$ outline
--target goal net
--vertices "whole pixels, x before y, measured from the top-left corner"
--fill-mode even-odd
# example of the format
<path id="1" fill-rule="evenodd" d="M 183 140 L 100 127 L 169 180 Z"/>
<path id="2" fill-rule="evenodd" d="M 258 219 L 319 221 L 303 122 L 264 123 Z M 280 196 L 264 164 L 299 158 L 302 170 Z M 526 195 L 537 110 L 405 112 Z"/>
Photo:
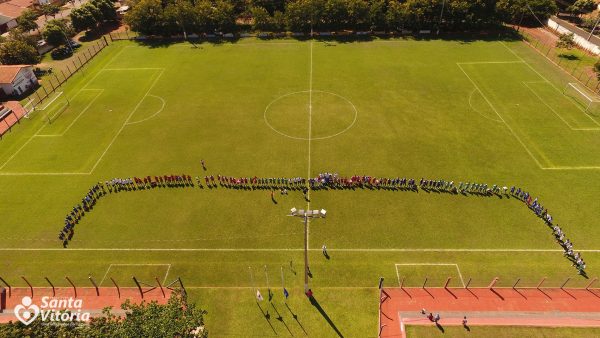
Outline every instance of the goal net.
<path id="1" fill-rule="evenodd" d="M 591 115 L 596 115 L 600 113 L 600 97 L 597 95 L 592 93 L 581 85 L 577 83 L 568 83 L 565 87 L 563 94 L 571 99 L 582 108 L 582 110 Z"/>

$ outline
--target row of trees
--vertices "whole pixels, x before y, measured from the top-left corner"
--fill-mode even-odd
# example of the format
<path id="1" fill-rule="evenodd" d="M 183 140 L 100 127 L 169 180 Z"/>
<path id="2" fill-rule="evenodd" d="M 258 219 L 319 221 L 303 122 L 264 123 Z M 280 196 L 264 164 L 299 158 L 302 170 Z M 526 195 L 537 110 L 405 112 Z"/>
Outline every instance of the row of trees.
<path id="1" fill-rule="evenodd" d="M 308 31 L 312 28 L 319 31 L 352 30 L 363 30 L 438 29 L 454 31 L 479 29 L 492 26 L 501 22 L 534 22 L 538 19 L 543 20 L 558 11 L 554 0 L 228 0 L 134 0 L 133 9 L 126 15 L 125 20 L 134 31 L 149 35 L 168 35 L 186 33 L 232 32 L 243 23 L 250 23 L 253 29 L 260 31 Z"/>
<path id="2" fill-rule="evenodd" d="M 92 30 L 96 28 L 105 21 L 115 20 L 117 16 L 114 4 L 111 0 L 92 0 L 71 12 L 70 16 L 73 28 L 78 31 Z"/>

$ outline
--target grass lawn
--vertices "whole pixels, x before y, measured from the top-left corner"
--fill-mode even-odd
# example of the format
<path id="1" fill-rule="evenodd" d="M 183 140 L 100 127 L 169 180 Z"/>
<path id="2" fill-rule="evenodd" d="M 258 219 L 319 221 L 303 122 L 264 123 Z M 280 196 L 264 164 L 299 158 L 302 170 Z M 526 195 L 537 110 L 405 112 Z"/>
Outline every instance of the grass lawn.
<path id="1" fill-rule="evenodd" d="M 563 255 L 549 228 L 517 199 L 443 193 L 376 190 L 319 190 L 310 192 L 310 209 L 328 209 L 327 218 L 311 221 L 309 235 L 311 284 L 320 307 L 312 306 L 303 295 L 303 226 L 299 218 L 287 217 L 290 207 L 308 208 L 300 190 L 272 198 L 268 190 L 169 188 L 124 192 L 103 197 L 76 227 L 75 237 L 66 250 L 57 238 L 65 216 L 95 183 L 118 177 L 177 174 L 247 177 L 313 177 L 322 172 L 336 172 L 342 176 L 361 175 L 438 179 L 522 187 L 540 199 L 583 255 L 591 277 L 598 275 L 600 229 L 597 200 L 600 174 L 600 118 L 584 113 L 578 103 L 561 94 L 566 83 L 575 81 L 522 42 L 511 40 L 395 40 L 341 43 L 282 40 L 192 45 L 188 43 L 146 45 L 133 42 L 114 42 L 64 85 L 62 94 L 0 140 L 0 212 L 2 220 L 0 275 L 15 286 L 23 285 L 22 274 L 37 286 L 44 286 L 46 276 L 57 285 L 66 285 L 65 275 L 80 285 L 88 285 L 88 273 L 100 281 L 111 275 L 124 286 L 132 286 L 131 275 L 170 281 L 180 276 L 195 301 L 209 310 L 207 327 L 216 337 L 293 335 L 366 337 L 377 335 L 377 281 L 381 275 L 391 287 L 404 277 L 406 284 L 440 286 L 449 275 L 456 287 L 471 278 L 474 286 L 486 285 L 495 277 L 500 277 L 499 285 L 534 285 L 547 276 L 546 286 L 557 286 L 571 276 L 570 287 L 587 284 Z M 268 287 L 274 291 L 273 303 L 254 301 L 255 286 L 266 296 Z M 282 273 L 291 296 L 285 306 L 281 290 Z M 321 245 L 327 244 L 332 259 L 323 258 Z M 420 337 L 428 328 L 411 328 Z M 199 164 L 202 158 L 208 165 L 205 173 Z M 494 328 L 473 328 L 486 334 Z"/>

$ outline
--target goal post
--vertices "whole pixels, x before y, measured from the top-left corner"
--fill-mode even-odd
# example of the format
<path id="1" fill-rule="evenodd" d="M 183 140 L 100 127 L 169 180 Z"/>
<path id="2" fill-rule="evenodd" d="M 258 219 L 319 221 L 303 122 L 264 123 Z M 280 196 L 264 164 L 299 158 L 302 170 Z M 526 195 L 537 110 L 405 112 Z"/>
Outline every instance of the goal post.
<path id="1" fill-rule="evenodd" d="M 600 111 L 600 97 L 592 93 L 579 84 L 577 83 L 567 83 L 562 93 L 581 106 L 584 112 L 592 114 Z"/>

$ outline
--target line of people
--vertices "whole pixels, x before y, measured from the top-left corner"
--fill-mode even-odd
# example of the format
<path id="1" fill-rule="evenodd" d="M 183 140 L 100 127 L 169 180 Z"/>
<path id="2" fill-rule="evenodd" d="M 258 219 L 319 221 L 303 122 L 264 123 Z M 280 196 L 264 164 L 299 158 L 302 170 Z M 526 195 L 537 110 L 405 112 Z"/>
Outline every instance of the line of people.
<path id="1" fill-rule="evenodd" d="M 73 207 L 71 211 L 66 215 L 63 228 L 59 233 L 58 238 L 66 248 L 73 237 L 75 232 L 75 225 L 80 222 L 85 214 L 91 211 L 100 198 L 109 194 L 124 191 L 142 190 L 160 187 L 193 187 L 194 184 L 190 175 L 166 175 L 162 176 L 148 176 L 141 178 L 136 177 L 124 178 L 116 178 L 95 184 L 82 199 L 80 203 Z"/>
<path id="2" fill-rule="evenodd" d="M 585 271 L 586 265 L 579 252 L 575 253 L 573 246 L 569 239 L 565 239 L 565 235 L 561 228 L 556 224 L 553 223 L 553 217 L 549 214 L 548 209 L 543 207 L 543 205 L 539 202 L 537 197 L 533 198 L 529 193 L 518 187 L 513 186 L 510 190 L 511 195 L 519 199 L 525 203 L 529 209 L 545 222 L 548 226 L 552 228 L 555 237 L 559 245 L 563 248 L 565 256 L 573 262 L 573 264 L 581 275 L 586 275 Z"/>
<path id="3" fill-rule="evenodd" d="M 470 182 L 460 182 L 456 186 L 453 181 L 439 179 L 435 180 L 422 178 L 418 183 L 415 179 L 395 177 L 396 178 L 377 177 L 365 175 L 341 176 L 336 173 L 324 172 L 313 178 L 306 179 L 301 177 L 286 178 L 282 177 L 235 177 L 219 175 L 209 175 L 204 177 L 204 184 L 209 188 L 215 188 L 220 187 L 232 189 L 272 189 L 271 197 L 274 198 L 273 190 L 280 190 L 283 194 L 287 194 L 287 190 L 302 190 L 307 200 L 307 182 L 310 190 L 333 189 L 353 189 L 358 188 L 404 190 L 418 191 L 418 190 L 481 195 L 485 196 L 502 195 L 510 196 L 508 187 Z M 58 237 L 63 243 L 64 248 L 72 240 L 75 226 L 86 213 L 90 211 L 97 202 L 99 198 L 108 194 L 126 191 L 140 190 L 165 187 L 174 188 L 196 187 L 203 188 L 202 179 L 196 175 L 196 185 L 189 174 L 123 178 L 116 178 L 95 184 L 84 197 L 67 215 L 65 219 L 65 224 Z M 547 225 L 551 227 L 558 243 L 563 247 L 565 254 L 573 263 L 581 275 L 585 275 L 586 266 L 580 254 L 574 252 L 572 243 L 565 236 L 561 228 L 553 224 L 553 218 L 537 199 L 532 198 L 531 194 L 521 188 L 513 186 L 510 189 L 510 195 L 522 201 L 539 217 L 545 221 Z"/>

